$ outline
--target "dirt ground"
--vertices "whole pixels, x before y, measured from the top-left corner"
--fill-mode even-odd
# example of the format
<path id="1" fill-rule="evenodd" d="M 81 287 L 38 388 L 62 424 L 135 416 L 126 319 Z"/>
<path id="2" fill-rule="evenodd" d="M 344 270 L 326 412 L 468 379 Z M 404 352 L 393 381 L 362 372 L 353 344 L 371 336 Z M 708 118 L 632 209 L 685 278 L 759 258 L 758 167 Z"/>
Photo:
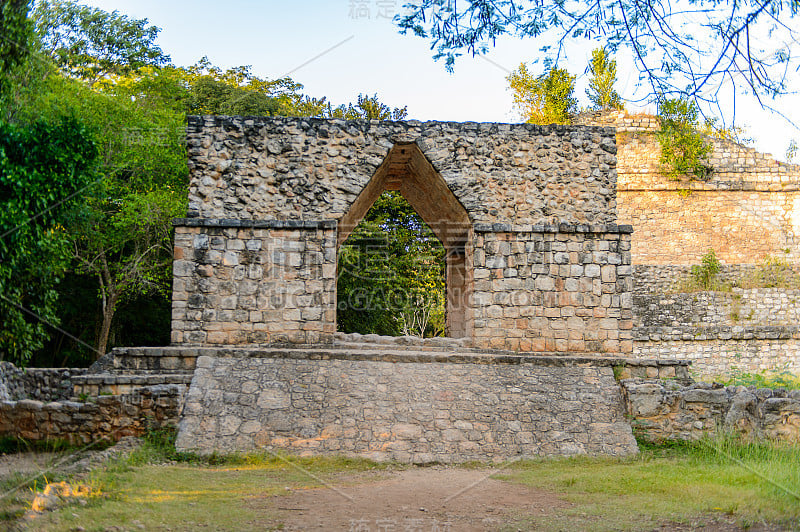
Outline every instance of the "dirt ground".
<path id="1" fill-rule="evenodd" d="M 544 515 L 571 505 L 553 494 L 488 478 L 492 471 L 429 467 L 381 473 L 379 479 L 370 481 L 362 477 L 355 483 L 345 482 L 326 488 L 295 491 L 290 496 L 266 498 L 252 504 L 256 507 L 278 512 L 285 530 L 349 530 L 361 532 L 374 531 L 472 531 L 497 530 L 516 520 L 515 516 L 534 513 Z"/>
<path id="2" fill-rule="evenodd" d="M 324 487 L 311 489 L 286 488 L 288 494 L 251 499 L 248 503 L 252 509 L 269 517 L 256 525 L 259 530 L 286 530 L 290 531 L 329 530 L 360 532 L 415 532 L 531 530 L 531 518 L 555 518 L 570 510 L 574 505 L 556 493 L 490 478 L 497 470 L 433 466 L 335 475 L 335 480 Z M 139 443 L 132 439 L 114 448 L 88 454 L 66 463 L 49 453 L 24 453 L 0 456 L 0 478 L 16 473 L 33 474 L 46 469 L 77 472 L 100 466 L 112 456 L 129 451 Z M 663 523 L 646 529 L 665 532 L 703 529 L 707 532 L 726 532 L 743 530 L 734 519 L 715 516 L 700 516 L 695 522 Z M 777 531 L 785 528 L 757 524 L 748 531 Z"/>

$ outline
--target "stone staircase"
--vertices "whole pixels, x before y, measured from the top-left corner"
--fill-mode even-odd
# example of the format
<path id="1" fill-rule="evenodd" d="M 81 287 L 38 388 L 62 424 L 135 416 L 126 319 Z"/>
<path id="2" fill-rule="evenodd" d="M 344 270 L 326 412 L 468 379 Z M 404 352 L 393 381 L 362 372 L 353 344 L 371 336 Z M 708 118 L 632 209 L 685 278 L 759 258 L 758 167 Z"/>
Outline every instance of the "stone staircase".
<path id="1" fill-rule="evenodd" d="M 582 359 L 589 363 L 616 367 L 620 378 L 665 378 L 689 382 L 688 364 L 671 360 L 646 360 L 605 356 L 598 353 L 583 354 L 550 352 L 521 352 L 470 347 L 470 339 L 398 337 L 336 333 L 336 341 L 332 344 L 304 346 L 244 346 L 196 347 L 184 346 L 116 348 L 93 364 L 85 374 L 72 377 L 73 397 L 79 398 L 136 393 L 137 389 L 159 385 L 178 385 L 186 389 L 191 383 L 198 357 L 204 356 L 228 358 L 300 358 L 322 360 L 358 359 L 391 362 L 401 361 L 475 363 L 490 359 L 495 363 L 503 359 L 508 365 L 541 360 L 550 365 L 560 365 L 559 360 L 571 363 Z"/>

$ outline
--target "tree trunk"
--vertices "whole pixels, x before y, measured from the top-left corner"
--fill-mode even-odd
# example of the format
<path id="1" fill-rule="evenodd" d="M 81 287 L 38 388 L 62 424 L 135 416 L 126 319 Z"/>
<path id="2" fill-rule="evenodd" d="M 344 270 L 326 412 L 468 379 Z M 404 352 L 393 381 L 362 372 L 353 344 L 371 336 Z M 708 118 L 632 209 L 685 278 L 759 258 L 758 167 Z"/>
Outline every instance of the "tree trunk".
<path id="1" fill-rule="evenodd" d="M 98 359 L 106 353 L 112 321 L 114 316 L 117 298 L 117 293 L 110 293 L 105 303 L 102 314 L 103 314 L 103 318 L 99 336 L 98 338 L 95 355 Z"/>

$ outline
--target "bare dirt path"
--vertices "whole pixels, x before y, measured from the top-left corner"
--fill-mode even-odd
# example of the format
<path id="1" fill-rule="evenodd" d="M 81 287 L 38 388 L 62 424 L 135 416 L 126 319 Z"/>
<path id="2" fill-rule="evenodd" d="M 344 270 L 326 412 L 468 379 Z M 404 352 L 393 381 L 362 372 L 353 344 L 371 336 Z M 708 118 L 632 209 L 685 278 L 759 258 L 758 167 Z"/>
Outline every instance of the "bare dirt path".
<path id="1" fill-rule="evenodd" d="M 285 530 L 351 530 L 360 532 L 377 531 L 472 531 L 498 530 L 513 523 L 518 516 L 534 514 L 545 516 L 571 504 L 550 493 L 488 478 L 490 470 L 470 470 L 441 467 L 430 467 L 380 473 L 384 478 L 368 482 L 362 477 L 355 483 L 338 483 L 330 488 L 299 490 L 287 496 L 266 498 L 253 503 L 255 507 L 277 512 Z"/>

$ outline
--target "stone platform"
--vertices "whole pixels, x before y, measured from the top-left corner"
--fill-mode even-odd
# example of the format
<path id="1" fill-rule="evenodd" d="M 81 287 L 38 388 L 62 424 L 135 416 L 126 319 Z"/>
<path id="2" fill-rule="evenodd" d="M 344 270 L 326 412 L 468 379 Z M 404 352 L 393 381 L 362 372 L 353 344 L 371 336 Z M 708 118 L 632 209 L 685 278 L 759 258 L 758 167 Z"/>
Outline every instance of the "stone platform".
<path id="1" fill-rule="evenodd" d="M 588 356 L 568 356 L 491 352 L 455 346 L 408 346 L 341 343 L 335 346 L 294 348 L 220 348 L 211 356 L 210 348 L 202 348 L 187 396 L 177 438 L 177 449 L 204 454 L 242 452 L 263 448 L 303 454 L 342 454 L 413 463 L 455 463 L 473 460 L 495 461 L 547 455 L 601 454 L 626 455 L 639 452 L 628 422 L 616 376 L 686 378 L 686 364 Z"/>

